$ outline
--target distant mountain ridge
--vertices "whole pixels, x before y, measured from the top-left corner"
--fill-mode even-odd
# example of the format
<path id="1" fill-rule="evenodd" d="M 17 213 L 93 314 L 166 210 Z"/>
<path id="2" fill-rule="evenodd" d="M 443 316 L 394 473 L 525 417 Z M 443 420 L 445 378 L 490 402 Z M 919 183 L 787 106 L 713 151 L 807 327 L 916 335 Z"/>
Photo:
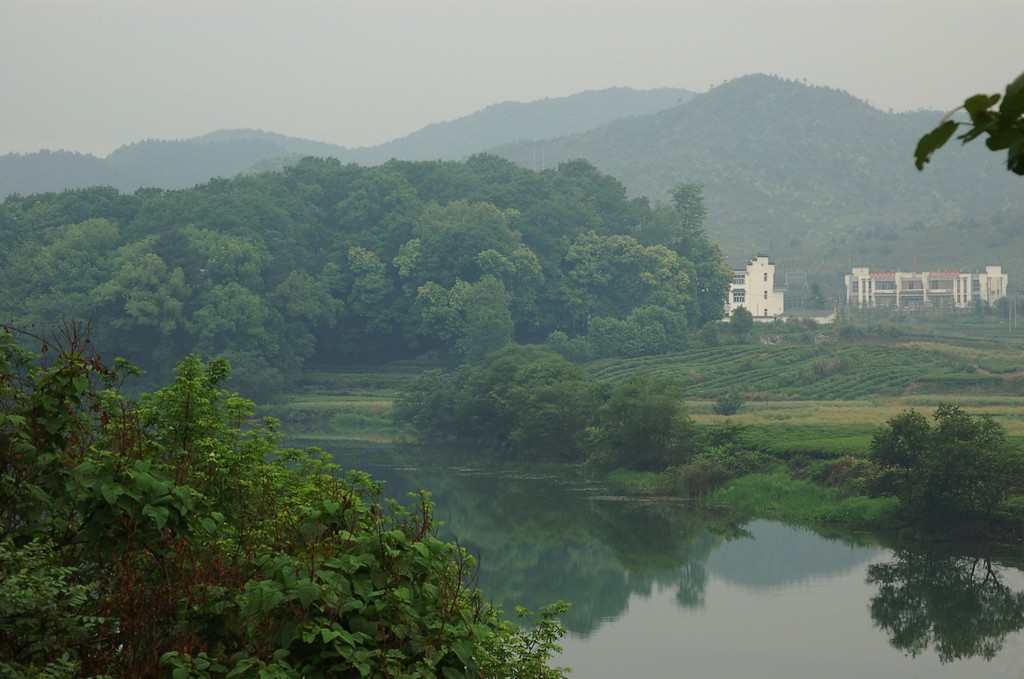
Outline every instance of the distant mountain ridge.
<path id="1" fill-rule="evenodd" d="M 900 227 L 916 223 L 944 223 L 977 215 L 989 216 L 1002 210 L 1024 210 L 1024 184 L 981 144 L 949 147 L 922 173 L 914 168 L 912 153 L 919 137 L 932 128 L 943 114 L 932 112 L 887 114 L 842 91 L 757 74 L 733 80 L 694 98 L 686 105 L 627 120 L 618 120 L 597 129 L 544 143 L 519 142 L 494 149 L 495 153 L 531 169 L 540 147 L 549 166 L 571 158 L 585 158 L 626 185 L 631 194 L 667 200 L 669 189 L 680 181 L 703 182 L 708 215 L 707 228 L 713 239 L 729 252 L 751 254 L 758 250 L 787 251 L 797 247 L 826 249 L 833 239 L 851 235 L 856 228 Z"/>
<path id="2" fill-rule="evenodd" d="M 494 153 L 530 169 L 550 169 L 563 160 L 584 158 L 623 183 L 631 195 L 666 200 L 671 187 L 684 180 L 703 183 L 709 235 L 729 254 L 786 253 L 788 261 L 806 269 L 827 261 L 834 270 L 865 262 L 859 242 L 913 227 L 928 227 L 1004 215 L 1024 215 L 1024 184 L 980 143 L 945 148 L 922 173 L 914 168 L 912 153 L 918 138 L 939 121 L 942 112 L 885 113 L 845 92 L 766 75 L 750 75 L 732 80 L 701 94 L 671 89 L 642 91 L 616 88 L 527 103 L 504 102 L 452 121 L 438 123 L 379 146 L 354 149 L 257 130 L 222 130 L 184 141 L 144 141 L 121 147 L 104 159 L 64 151 L 0 157 L 0 197 L 106 183 L 127 192 L 140 187 L 185 188 L 218 176 L 278 169 L 305 155 L 327 156 L 368 166 L 390 160 L 460 159 L 478 152 Z M 980 266 L 991 261 L 961 261 L 951 256 L 948 266 Z"/>
<path id="3" fill-rule="evenodd" d="M 383 163 L 392 158 L 404 160 L 458 160 L 494 147 L 518 141 L 551 139 L 580 133 L 601 127 L 616 120 L 647 115 L 685 103 L 697 95 L 687 90 L 671 88 L 642 90 L 620 87 L 594 91 L 587 91 L 568 97 L 550 98 L 527 103 L 507 102 L 491 105 L 472 115 L 447 122 L 434 123 L 413 134 L 378 146 L 348 150 L 348 158 L 365 165 Z"/>
<path id="4" fill-rule="evenodd" d="M 221 130 L 187 140 L 146 140 L 119 147 L 105 158 L 61 150 L 0 156 L 0 199 L 13 193 L 28 194 L 107 184 L 128 192 L 145 186 L 169 189 L 187 188 L 216 176 L 229 177 L 244 172 L 278 168 L 303 156 L 335 157 L 343 161 L 373 166 L 393 158 L 408 160 L 457 160 L 492 147 L 524 139 L 548 139 L 587 131 L 619 118 L 649 114 L 684 102 L 696 95 L 688 90 L 667 88 L 648 90 L 614 88 L 525 103 L 509 102 L 492 105 L 456 120 L 432 124 L 414 133 L 374 147 L 351 148 L 259 130 Z"/>

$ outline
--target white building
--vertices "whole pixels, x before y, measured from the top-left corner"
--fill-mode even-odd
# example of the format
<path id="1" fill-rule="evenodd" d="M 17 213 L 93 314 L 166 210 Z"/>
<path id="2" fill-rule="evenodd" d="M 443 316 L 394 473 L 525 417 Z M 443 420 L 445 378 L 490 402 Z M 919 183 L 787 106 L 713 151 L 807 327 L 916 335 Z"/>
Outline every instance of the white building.
<path id="1" fill-rule="evenodd" d="M 737 307 L 744 307 L 751 313 L 755 320 L 770 321 L 782 316 L 784 311 L 784 289 L 775 287 L 775 264 L 769 260 L 768 256 L 760 254 L 751 259 L 726 258 L 733 271 L 733 278 L 725 305 L 725 317 L 729 318 Z"/>
<path id="2" fill-rule="evenodd" d="M 850 306 L 867 307 L 921 308 L 938 306 L 964 308 L 981 301 L 993 306 L 998 300 L 1006 296 L 1008 274 L 1002 273 L 1000 266 L 987 266 L 984 273 L 968 273 L 951 271 L 929 272 L 873 272 L 867 267 L 854 267 L 851 274 L 845 275 L 847 302 Z"/>

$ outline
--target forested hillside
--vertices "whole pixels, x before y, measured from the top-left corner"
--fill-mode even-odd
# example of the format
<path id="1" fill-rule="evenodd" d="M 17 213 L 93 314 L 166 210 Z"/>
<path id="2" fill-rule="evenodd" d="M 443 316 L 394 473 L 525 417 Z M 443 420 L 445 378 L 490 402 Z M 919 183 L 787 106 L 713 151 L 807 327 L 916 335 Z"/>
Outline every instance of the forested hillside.
<path id="1" fill-rule="evenodd" d="M 6 199 L 0 206 L 0 321 L 43 334 L 64 319 L 91 319 L 93 341 L 109 353 L 128 357 L 159 379 L 190 351 L 231 360 L 240 387 L 269 399 L 309 361 L 324 365 L 415 358 L 474 362 L 513 339 L 534 343 L 546 341 L 593 356 L 640 355 L 680 349 L 699 326 L 720 317 L 731 274 L 701 228 L 704 213 L 699 186 L 680 185 L 672 205 L 627 198 L 625 187 L 582 160 L 563 164 L 557 170 L 535 173 L 493 156 L 480 155 L 463 162 L 391 162 L 373 169 L 309 157 L 284 171 L 217 180 L 183 191 L 147 189 L 126 195 L 105 187 Z"/>
<path id="2" fill-rule="evenodd" d="M 437 123 L 402 138 L 374 147 L 354 149 L 251 130 L 221 131 L 187 141 L 145 141 L 122 147 L 106 158 L 66 152 L 0 156 L 0 196 L 104 184 L 130 192 L 141 186 L 187 188 L 215 176 L 230 177 L 239 172 L 280 169 L 304 156 L 331 157 L 370 166 L 389 160 L 460 159 L 488 148 L 528 169 L 551 169 L 564 160 L 583 158 L 624 183 L 630 195 L 665 200 L 677 182 L 702 182 L 709 214 L 708 235 L 729 254 L 772 253 L 781 269 L 816 273 L 822 289 L 835 293 L 849 266 L 971 268 L 994 263 L 1013 269 L 1001 237 L 963 238 L 964 224 L 992 222 L 997 230 L 1024 222 L 1024 191 L 982 146 L 954 147 L 937 156 L 924 173 L 913 168 L 915 142 L 942 117 L 937 111 L 897 114 L 880 111 L 844 92 L 761 75 L 738 78 L 697 96 L 683 90 L 638 91 L 618 88 L 529 103 L 505 102 L 450 122 Z"/>
<path id="3" fill-rule="evenodd" d="M 221 130 L 189 140 L 145 140 L 121 146 L 105 158 L 65 151 L 0 155 L 0 199 L 14 193 L 23 194 L 107 185 L 129 192 L 145 186 L 169 189 L 187 188 L 215 177 L 232 177 L 242 172 L 280 168 L 306 156 L 329 157 L 365 165 L 378 165 L 393 158 L 404 160 L 461 160 L 492 147 L 523 139 L 547 139 L 591 130 L 619 118 L 648 114 L 683 103 L 694 94 L 680 89 L 635 90 L 628 88 L 614 88 L 531 102 L 503 102 L 448 122 L 439 122 L 405 136 L 376 146 L 353 148 L 255 130 Z"/>
<path id="4" fill-rule="evenodd" d="M 933 112 L 897 114 L 881 112 L 845 92 L 757 74 L 740 78 L 715 88 L 684 105 L 647 116 L 617 121 L 592 131 L 542 144 L 514 143 L 494 151 L 528 168 L 541 149 L 549 163 L 569 158 L 585 158 L 624 183 L 632 194 L 662 199 L 678 181 L 703 182 L 709 214 L 707 228 L 711 238 L 730 253 L 806 251 L 817 259 L 836 254 L 834 239 L 842 239 L 855 229 L 893 230 L 917 223 L 929 226 L 967 218 L 985 218 L 1007 209 L 1024 210 L 1024 193 L 1019 182 L 983 147 L 949 148 L 922 173 L 914 169 L 913 152 L 918 138 L 935 126 L 942 114 Z"/>

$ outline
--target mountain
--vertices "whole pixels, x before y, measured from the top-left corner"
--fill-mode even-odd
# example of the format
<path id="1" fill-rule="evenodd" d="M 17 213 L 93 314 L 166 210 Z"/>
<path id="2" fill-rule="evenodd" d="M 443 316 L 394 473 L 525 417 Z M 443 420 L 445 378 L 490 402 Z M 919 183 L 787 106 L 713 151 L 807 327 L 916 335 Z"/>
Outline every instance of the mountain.
<path id="1" fill-rule="evenodd" d="M 942 118 L 938 112 L 886 113 L 844 92 L 760 74 L 735 79 L 699 95 L 676 89 L 641 91 L 617 88 L 525 103 L 503 102 L 456 120 L 430 125 L 412 134 L 375 147 L 348 148 L 256 130 L 224 130 L 183 141 L 144 141 L 122 147 L 104 158 L 62 151 L 0 157 L 0 197 L 105 183 L 128 192 L 142 186 L 183 189 L 216 176 L 279 169 L 304 155 L 329 156 L 369 166 L 391 159 L 459 159 L 483 150 L 500 155 L 530 169 L 552 168 L 560 161 L 583 157 L 624 184 L 631 195 L 666 200 L 671 187 L 684 180 L 703 183 L 709 235 L 728 253 L 745 256 L 766 251 L 780 263 L 780 271 L 828 271 L 827 289 L 838 289 L 837 275 L 854 265 L 963 268 L 995 263 L 1011 268 L 998 244 L 1016 227 L 1024 228 L 1024 184 L 979 142 L 945 147 L 922 173 L 914 169 L 912 153 L 918 139 Z M 985 238 L 970 238 L 972 220 L 984 223 Z"/>
<path id="2" fill-rule="evenodd" d="M 884 113 L 844 92 L 763 75 L 752 75 L 733 80 L 693 98 L 689 103 L 648 115 L 615 121 L 597 129 L 541 143 L 520 141 L 491 151 L 531 169 L 541 154 L 549 167 L 567 159 L 584 158 L 624 183 L 632 194 L 666 200 L 671 187 L 682 181 L 703 182 L 709 235 L 728 252 L 750 254 L 763 250 L 776 254 L 796 248 L 827 255 L 831 245 L 859 229 L 894 229 L 913 224 L 935 224 L 1008 210 L 1024 210 L 1024 184 L 980 143 L 943 149 L 923 173 L 914 168 L 912 153 L 918 138 L 935 126 L 942 114 L 926 111 L 900 114 Z"/>
<path id="3" fill-rule="evenodd" d="M 15 193 L 24 195 L 108 184 L 126 193 L 142 187 L 173 189 L 187 188 L 216 177 L 232 177 L 262 163 L 270 163 L 269 168 L 275 169 L 291 158 L 309 154 L 306 149 L 315 148 L 322 151 L 330 145 L 252 130 L 241 130 L 216 133 L 193 139 L 176 141 L 147 140 L 120 147 L 105 158 L 63 151 L 44 151 L 28 154 L 8 154 L 0 157 L 0 198 Z"/>
<path id="4" fill-rule="evenodd" d="M 177 189 L 190 187 L 214 177 L 230 177 L 243 172 L 277 169 L 303 156 L 336 157 L 345 162 L 373 165 L 395 158 L 406 160 L 436 159 L 457 160 L 492 147 L 523 139 L 546 139 L 588 131 L 619 118 L 649 114 L 682 103 L 695 95 L 687 90 L 667 88 L 643 91 L 626 88 L 612 88 L 526 103 L 504 102 L 452 121 L 436 123 L 404 137 L 374 147 L 350 148 L 258 130 L 223 130 L 187 140 L 147 140 L 120 147 L 105 158 L 63 151 L 0 155 L 0 199 L 12 193 L 28 194 L 108 184 L 128 193 L 142 187 Z"/>
<path id="5" fill-rule="evenodd" d="M 74 152 L 45 150 L 29 154 L 8 154 L 0 157 L 0 200 L 11 194 L 18 193 L 23 195 L 98 185 L 108 185 L 119 186 L 120 177 L 117 171 L 104 160 L 93 155 Z"/>
<path id="6" fill-rule="evenodd" d="M 458 160 L 493 147 L 518 141 L 550 139 L 575 134 L 600 127 L 616 120 L 646 115 L 677 106 L 693 98 L 696 94 L 684 89 L 664 88 L 644 91 L 627 88 L 611 88 L 598 91 L 587 91 L 569 97 L 549 98 L 528 103 L 506 102 L 492 105 L 472 115 L 452 121 L 432 124 L 407 136 L 378 146 L 349 150 L 344 159 L 367 165 L 376 165 L 393 158 L 405 160 Z"/>

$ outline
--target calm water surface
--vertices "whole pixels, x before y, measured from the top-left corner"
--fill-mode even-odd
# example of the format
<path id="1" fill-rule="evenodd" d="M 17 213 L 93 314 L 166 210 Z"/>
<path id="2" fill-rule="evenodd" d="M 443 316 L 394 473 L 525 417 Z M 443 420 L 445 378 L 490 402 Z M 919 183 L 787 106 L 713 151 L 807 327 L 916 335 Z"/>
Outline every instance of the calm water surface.
<path id="1" fill-rule="evenodd" d="M 480 585 L 496 602 L 535 608 L 562 598 L 574 604 L 563 621 L 569 629 L 558 664 L 574 668 L 571 676 L 586 679 L 681 677 L 1024 677 L 1024 574 L 998 557 L 914 551 L 892 545 L 883 546 L 868 536 L 823 537 L 810 531 L 763 520 L 737 526 L 671 501 L 640 502 L 609 496 L 604 489 L 575 481 L 559 470 L 513 471 L 489 468 L 469 458 L 379 449 L 333 451 L 342 465 L 367 470 L 386 482 L 386 493 L 396 499 L 421 488 L 431 491 L 445 530 L 481 559 Z"/>

